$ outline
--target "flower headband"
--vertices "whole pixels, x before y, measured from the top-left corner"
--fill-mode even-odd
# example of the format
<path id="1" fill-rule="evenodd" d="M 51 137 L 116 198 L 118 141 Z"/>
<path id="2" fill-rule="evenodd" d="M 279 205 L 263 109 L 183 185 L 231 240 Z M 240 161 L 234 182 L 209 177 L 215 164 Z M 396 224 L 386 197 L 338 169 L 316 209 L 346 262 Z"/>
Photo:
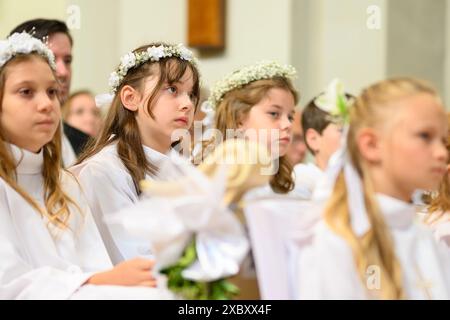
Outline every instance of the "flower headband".
<path id="1" fill-rule="evenodd" d="M 189 50 L 181 44 L 175 46 L 167 45 L 152 46 L 141 52 L 130 52 L 122 56 L 120 64 L 117 70 L 111 73 L 109 80 L 109 84 L 112 93 L 115 93 L 130 69 L 141 65 L 149 61 L 155 62 L 168 57 L 176 57 L 190 62 L 195 66 L 197 66 L 197 61 L 190 50 Z"/>
<path id="2" fill-rule="evenodd" d="M 348 98 L 345 93 L 343 83 L 338 79 L 334 79 L 328 86 L 323 93 L 318 96 L 314 101 L 315 105 L 322 110 L 330 114 L 333 123 L 336 121 L 341 122 L 348 123 L 349 119 L 349 108 L 353 102 L 354 98 Z"/>
<path id="3" fill-rule="evenodd" d="M 56 70 L 55 58 L 53 52 L 40 40 L 25 32 L 20 33 L 15 33 L 10 36 L 5 40 L 0 41 L 0 68 L 2 67 L 10 60 L 18 54 L 27 54 L 35 52 L 44 57 L 48 62 L 50 66 L 53 70 Z"/>
<path id="4" fill-rule="evenodd" d="M 215 109 L 226 93 L 237 88 L 239 88 L 254 81 L 273 78 L 276 77 L 283 77 L 291 79 L 295 78 L 296 74 L 296 70 L 293 66 L 287 65 L 283 66 L 273 61 L 268 62 L 261 62 L 257 64 L 245 67 L 234 72 L 218 82 L 216 84 L 211 91 L 211 94 L 208 100 L 209 106 L 210 108 Z"/>

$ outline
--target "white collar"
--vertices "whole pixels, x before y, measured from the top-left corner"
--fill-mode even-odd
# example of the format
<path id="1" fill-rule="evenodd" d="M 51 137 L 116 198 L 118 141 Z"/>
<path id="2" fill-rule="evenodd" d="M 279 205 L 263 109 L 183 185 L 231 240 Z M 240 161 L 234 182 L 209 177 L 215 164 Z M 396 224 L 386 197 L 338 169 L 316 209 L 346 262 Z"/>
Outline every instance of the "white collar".
<path id="1" fill-rule="evenodd" d="M 383 194 L 377 193 L 376 197 L 378 201 L 378 204 L 388 226 L 392 228 L 401 228 L 410 226 L 413 222 L 415 217 L 415 209 L 414 205 L 392 197 Z"/>
<path id="2" fill-rule="evenodd" d="M 143 146 L 143 149 L 148 161 L 152 163 L 156 164 L 160 163 L 169 158 L 167 154 L 160 153 L 160 152 L 145 145 L 141 145 Z"/>
<path id="3" fill-rule="evenodd" d="M 44 163 L 43 154 L 43 147 L 38 153 L 34 153 L 24 149 L 17 147 L 16 145 L 10 144 L 12 154 L 14 158 L 17 165 L 16 170 L 17 174 L 38 174 L 42 173 L 43 161 Z"/>

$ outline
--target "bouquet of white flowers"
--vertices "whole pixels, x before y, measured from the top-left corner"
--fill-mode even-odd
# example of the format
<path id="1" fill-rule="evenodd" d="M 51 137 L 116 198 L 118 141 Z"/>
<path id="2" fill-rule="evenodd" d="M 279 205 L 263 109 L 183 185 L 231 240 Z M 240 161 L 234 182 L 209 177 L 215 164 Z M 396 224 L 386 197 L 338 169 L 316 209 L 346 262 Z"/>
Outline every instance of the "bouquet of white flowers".
<path id="1" fill-rule="evenodd" d="M 172 159 L 161 166 L 156 180 L 142 182 L 141 187 L 145 196 L 137 206 L 115 214 L 107 223 L 119 223 L 131 235 L 149 241 L 156 261 L 156 269 L 167 276 L 167 285 L 173 292 L 186 299 L 232 299 L 240 290 L 225 280 L 239 272 L 240 265 L 249 252 L 249 245 L 246 233 L 241 223 L 230 209 L 230 205 L 239 200 L 248 189 L 267 183 L 271 177 L 260 173 L 263 166 L 272 165 L 267 151 L 258 144 L 242 140 L 230 140 L 216 148 L 215 152 L 200 167 L 195 167 L 184 160 L 176 161 Z M 246 158 L 241 155 L 250 152 L 257 154 L 257 162 L 237 161 L 236 156 L 241 160 Z"/>

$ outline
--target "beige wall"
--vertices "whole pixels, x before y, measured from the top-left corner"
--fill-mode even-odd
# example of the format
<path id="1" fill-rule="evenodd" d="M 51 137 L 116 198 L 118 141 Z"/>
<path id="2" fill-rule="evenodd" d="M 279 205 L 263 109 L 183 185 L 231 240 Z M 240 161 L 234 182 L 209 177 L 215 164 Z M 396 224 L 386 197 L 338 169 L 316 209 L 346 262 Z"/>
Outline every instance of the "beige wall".
<path id="1" fill-rule="evenodd" d="M 415 0 L 398 0 L 394 1 L 390 1 L 388 6 L 389 28 L 388 36 L 387 71 L 387 76 L 413 76 L 430 81 L 443 96 L 445 93 L 445 78 L 446 32 L 445 28 L 446 22 L 446 0 L 435 0 L 431 1 Z"/>
<path id="2" fill-rule="evenodd" d="M 385 74 L 386 56 L 386 25 L 384 16 L 386 5 L 384 0 L 298 0 L 293 3 L 293 13 L 294 17 L 292 38 L 293 62 L 299 70 L 300 77 L 298 83 L 303 95 L 302 104 L 307 103 L 312 97 L 320 92 L 333 78 L 338 77 L 343 81 L 350 92 L 358 93 L 363 86 L 383 78 Z M 368 18 L 366 10 L 369 5 L 378 5 L 382 13 L 381 26 L 380 30 L 369 30 L 366 23 Z"/>
<path id="3" fill-rule="evenodd" d="M 0 0 L 0 37 L 3 38 L 17 25 L 24 21 L 32 18 L 43 17 L 62 19 L 65 17 L 66 4 L 66 0 L 42 0 L 38 1 L 22 0 Z"/>
<path id="4" fill-rule="evenodd" d="M 446 2 L 446 25 L 445 40 L 446 38 L 445 45 L 445 66 L 444 85 L 445 101 L 447 109 L 448 110 L 450 110 L 450 39 L 450 1 L 448 0 Z"/>
<path id="5" fill-rule="evenodd" d="M 238 67 L 264 59 L 274 59 L 284 63 L 291 63 L 299 69 L 299 77 L 296 82 L 303 96 L 301 106 L 321 90 L 333 77 L 340 77 L 346 83 L 349 90 L 356 93 L 364 86 L 402 68 L 417 73 L 423 66 L 417 65 L 409 68 L 399 41 L 395 41 L 396 37 L 408 38 L 409 43 L 420 45 L 422 40 L 427 37 L 426 33 L 410 32 L 409 28 L 401 29 L 400 15 L 393 10 L 386 0 L 227 0 L 226 31 L 226 49 L 218 54 L 200 55 L 200 64 L 204 82 L 209 85 Z M 187 0 L 45 0 L 41 1 L 21 0 L 0 0 L 0 33 L 3 38 L 17 24 L 27 19 L 38 17 L 50 17 L 64 20 L 68 18 L 67 8 L 69 4 L 79 5 L 81 15 L 80 29 L 71 30 L 75 41 L 73 66 L 74 74 L 72 89 L 89 88 L 96 93 L 106 92 L 108 75 L 116 66 L 122 54 L 146 42 L 161 40 L 174 43 L 185 42 L 187 30 Z M 436 44 L 428 54 L 440 54 L 441 60 L 429 58 L 427 70 L 437 77 L 433 78 L 450 103 L 450 56 L 450 40 Z M 450 0 L 437 0 L 439 5 L 430 6 L 428 0 L 414 0 L 415 7 L 408 18 L 428 8 L 427 20 L 436 29 L 444 29 L 442 19 L 446 20 L 446 29 L 440 33 L 438 39 L 445 39 L 450 33 Z M 382 11 L 382 26 L 380 30 L 369 30 L 366 25 L 368 16 L 366 10 L 369 5 L 378 5 Z M 440 10 L 444 1 L 446 16 L 441 12 L 440 19 L 433 19 L 433 10 Z"/>

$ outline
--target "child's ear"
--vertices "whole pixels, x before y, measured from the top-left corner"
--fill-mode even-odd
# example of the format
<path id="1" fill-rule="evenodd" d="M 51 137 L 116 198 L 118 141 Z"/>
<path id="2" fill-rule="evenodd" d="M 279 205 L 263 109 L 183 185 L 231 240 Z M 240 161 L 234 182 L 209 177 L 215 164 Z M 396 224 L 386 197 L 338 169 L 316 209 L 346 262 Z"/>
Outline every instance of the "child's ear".
<path id="1" fill-rule="evenodd" d="M 379 163 L 381 161 L 381 157 L 382 153 L 379 141 L 379 137 L 375 131 L 371 128 L 362 128 L 357 137 L 357 143 L 359 151 L 362 157 L 369 162 L 375 163 Z"/>
<path id="2" fill-rule="evenodd" d="M 122 103 L 125 108 L 131 111 L 137 111 L 139 106 L 140 99 L 140 95 L 138 91 L 132 87 L 128 85 L 125 85 L 120 92 L 120 98 Z"/>
<path id="3" fill-rule="evenodd" d="M 245 130 L 246 128 L 248 118 L 248 114 L 244 116 L 243 117 L 242 115 L 238 121 L 237 125 L 237 129 Z"/>
<path id="4" fill-rule="evenodd" d="M 320 139 L 321 135 L 314 129 L 310 128 L 306 130 L 305 135 L 305 139 L 307 144 L 314 153 L 315 154 L 317 154 L 320 150 Z"/>

